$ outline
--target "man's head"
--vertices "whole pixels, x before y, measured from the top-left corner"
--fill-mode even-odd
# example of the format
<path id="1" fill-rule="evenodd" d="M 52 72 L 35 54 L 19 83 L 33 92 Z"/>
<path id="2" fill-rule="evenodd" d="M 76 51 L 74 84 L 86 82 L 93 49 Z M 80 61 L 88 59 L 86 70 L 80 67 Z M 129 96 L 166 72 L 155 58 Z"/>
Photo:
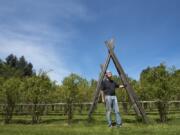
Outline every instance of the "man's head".
<path id="1" fill-rule="evenodd" d="M 108 71 L 106 71 L 106 77 L 109 79 L 113 78 L 112 77 L 112 72 Z"/>

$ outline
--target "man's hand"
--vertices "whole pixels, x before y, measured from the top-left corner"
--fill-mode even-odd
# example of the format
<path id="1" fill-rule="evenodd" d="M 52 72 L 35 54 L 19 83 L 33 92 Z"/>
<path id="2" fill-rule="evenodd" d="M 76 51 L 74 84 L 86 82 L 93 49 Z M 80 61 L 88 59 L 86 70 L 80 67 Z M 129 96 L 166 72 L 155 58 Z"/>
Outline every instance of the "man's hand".
<path id="1" fill-rule="evenodd" d="M 119 88 L 125 88 L 125 86 L 123 85 L 119 85 Z"/>

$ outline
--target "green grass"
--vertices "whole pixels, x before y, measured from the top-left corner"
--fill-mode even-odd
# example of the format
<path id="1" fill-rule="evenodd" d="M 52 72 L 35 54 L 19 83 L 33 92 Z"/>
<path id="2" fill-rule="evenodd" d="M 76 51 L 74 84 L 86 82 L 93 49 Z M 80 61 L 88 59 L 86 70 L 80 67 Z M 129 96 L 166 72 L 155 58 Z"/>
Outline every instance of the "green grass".
<path id="1" fill-rule="evenodd" d="M 124 124 L 121 128 L 109 128 L 107 127 L 104 115 L 96 115 L 94 116 L 94 120 L 90 123 L 87 122 L 87 116 L 85 115 L 80 115 L 82 116 L 76 115 L 74 118 L 71 125 L 68 125 L 66 121 L 66 117 L 64 116 L 44 116 L 43 115 L 41 124 L 35 125 L 29 124 L 31 117 L 29 116 L 15 116 L 12 122 L 12 124 L 6 125 L 1 124 L 0 127 L 0 135 L 73 135 L 107 135 L 111 135 L 109 134 L 117 135 L 121 134 L 122 135 L 145 135 L 143 134 L 152 135 L 179 135 L 180 133 L 180 114 L 172 114 L 169 118 L 171 119 L 165 124 L 161 124 L 157 122 L 159 116 L 155 115 L 149 115 L 150 121 L 151 119 L 151 124 L 145 125 L 141 123 L 138 123 L 133 115 L 122 115 Z"/>
<path id="2" fill-rule="evenodd" d="M 83 115 L 75 115 L 73 119 L 71 126 L 67 124 L 66 116 L 54 115 L 55 114 L 43 116 L 41 118 L 41 122 L 40 124 L 32 125 L 31 122 L 31 116 L 24 116 L 26 115 L 17 116 L 13 117 L 12 123 L 8 125 L 0 124 L 0 135 L 112 135 L 145 135 L 143 134 L 150 135 L 180 135 L 180 112 L 177 112 L 169 114 L 169 121 L 165 124 L 158 123 L 159 117 L 157 112 L 149 113 L 148 112 L 148 117 L 150 121 L 150 124 L 146 125 L 138 122 L 135 117 L 134 115 L 126 115 L 122 112 L 123 126 L 120 128 L 108 128 L 104 114 L 105 110 L 103 105 L 99 105 L 98 110 L 97 108 L 96 112 L 93 116 L 93 121 L 89 123 L 87 117 L 87 113 L 85 110 Z M 0 123 L 2 123 L 2 118 L 0 118 Z"/>
<path id="3" fill-rule="evenodd" d="M 73 135 L 91 135 L 89 134 L 96 135 L 101 135 L 99 134 L 106 135 L 112 134 L 116 135 L 120 134 L 129 135 L 127 134 L 137 135 L 142 135 L 146 134 L 153 135 L 151 134 L 164 135 L 178 135 L 180 132 L 179 126 L 177 125 L 165 125 L 167 124 L 160 125 L 162 124 L 156 125 L 148 125 L 134 124 L 136 125 L 123 124 L 125 125 L 121 128 L 113 128 L 111 129 L 106 127 L 108 126 L 104 125 L 77 125 L 79 124 L 70 126 L 66 125 L 49 124 L 47 125 L 11 125 L 1 126 L 0 129 L 0 134 L 3 135 Z"/>

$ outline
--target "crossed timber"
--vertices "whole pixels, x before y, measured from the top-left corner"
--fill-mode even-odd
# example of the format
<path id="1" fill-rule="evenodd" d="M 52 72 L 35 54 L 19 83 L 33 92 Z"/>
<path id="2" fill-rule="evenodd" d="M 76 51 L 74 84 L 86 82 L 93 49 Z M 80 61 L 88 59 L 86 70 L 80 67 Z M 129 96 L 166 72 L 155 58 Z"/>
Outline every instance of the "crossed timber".
<path id="1" fill-rule="evenodd" d="M 100 67 L 102 68 L 97 85 L 94 95 L 93 101 L 88 114 L 90 120 L 92 117 L 92 115 L 95 110 L 96 106 L 98 102 L 99 97 L 101 89 L 101 85 L 105 75 L 107 69 L 110 62 L 110 59 L 112 59 L 115 66 L 122 82 L 125 87 L 126 90 L 129 97 L 131 103 L 134 109 L 134 110 L 138 117 L 142 118 L 142 119 L 144 123 L 148 123 L 148 119 L 144 110 L 139 102 L 138 98 L 132 87 L 128 81 L 128 80 L 124 71 L 114 52 L 114 40 L 112 39 L 108 41 L 105 41 L 105 43 L 108 49 L 108 56 L 107 56 L 105 64 L 102 66 Z"/>

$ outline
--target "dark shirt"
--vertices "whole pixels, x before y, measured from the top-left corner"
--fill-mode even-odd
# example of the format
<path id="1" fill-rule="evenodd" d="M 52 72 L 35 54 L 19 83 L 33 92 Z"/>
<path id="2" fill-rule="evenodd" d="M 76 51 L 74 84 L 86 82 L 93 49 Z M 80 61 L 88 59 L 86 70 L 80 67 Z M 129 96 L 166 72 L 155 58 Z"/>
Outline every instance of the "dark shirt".
<path id="1" fill-rule="evenodd" d="M 110 80 L 106 78 L 107 79 L 104 79 L 101 86 L 101 90 L 103 90 L 104 94 L 107 95 L 111 96 L 115 96 L 115 88 L 118 88 L 119 86 L 115 81 L 111 80 Z"/>

